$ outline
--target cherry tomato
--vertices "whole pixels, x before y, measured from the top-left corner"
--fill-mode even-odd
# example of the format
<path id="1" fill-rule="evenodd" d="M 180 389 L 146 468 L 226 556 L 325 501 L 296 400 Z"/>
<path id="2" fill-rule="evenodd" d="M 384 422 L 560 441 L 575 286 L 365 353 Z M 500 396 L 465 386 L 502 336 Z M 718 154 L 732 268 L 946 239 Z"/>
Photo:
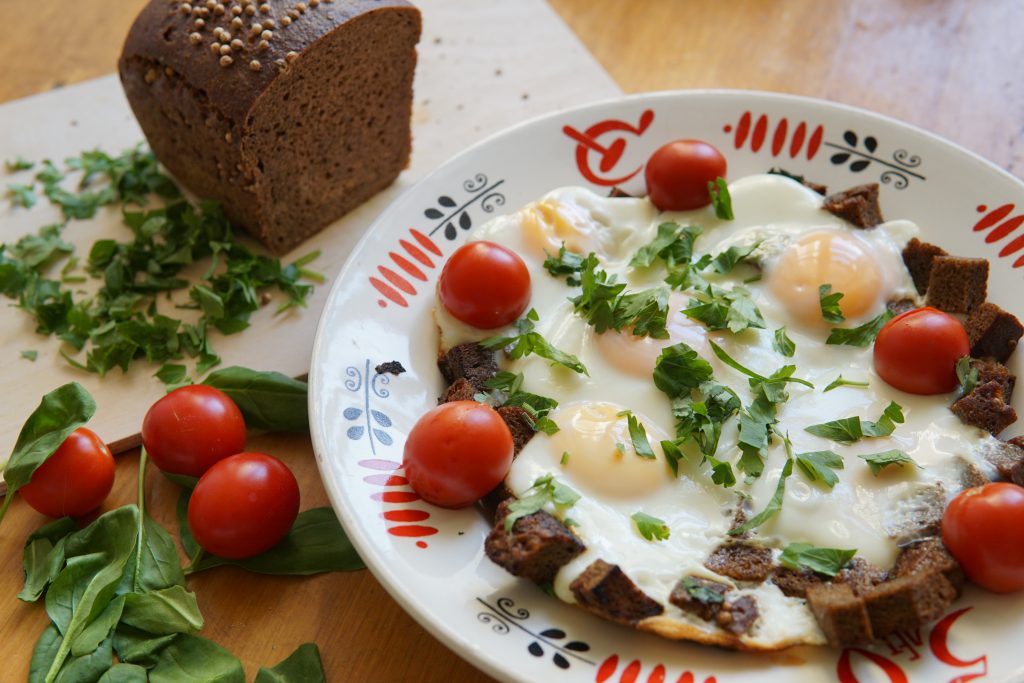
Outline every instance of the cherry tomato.
<path id="1" fill-rule="evenodd" d="M 1024 488 L 1008 482 L 996 482 L 962 491 L 949 504 L 943 516 L 942 527 L 943 542 L 961 565 L 971 581 L 993 592 L 1003 593 L 1024 589 Z"/>
<path id="2" fill-rule="evenodd" d="M 98 507 L 110 492 L 115 478 L 115 463 L 110 450 L 96 434 L 87 428 L 81 427 L 70 434 L 54 453 L 35 470 L 29 483 L 19 489 L 24 500 L 37 511 L 50 517 L 80 516 Z"/>
<path id="3" fill-rule="evenodd" d="M 685 139 L 667 143 L 655 151 L 648 160 L 645 169 L 645 177 L 649 198 L 658 209 L 678 211 L 697 209 L 712 203 L 707 183 L 726 177 L 727 165 L 725 158 L 714 146 L 702 141 Z"/>
<path id="4" fill-rule="evenodd" d="M 439 279 L 439 297 L 446 310 L 457 319 L 479 329 L 489 329 L 504 326 L 516 320 L 527 307 L 531 294 L 530 275 L 524 262 L 517 254 L 498 244 L 486 241 L 475 241 L 464 245 L 454 252 L 445 265 Z"/>
<path id="5" fill-rule="evenodd" d="M 931 307 L 925 307 L 908 311 L 893 318 L 879 332 L 874 345 L 874 363 L 876 371 L 890 385 L 904 392 L 925 395 L 947 393 L 957 388 L 956 364 L 958 359 L 969 354 L 970 348 L 968 337 L 962 325 L 956 318 Z"/>
<path id="6" fill-rule="evenodd" d="M 440 405 L 423 415 L 410 432 L 404 450 L 404 467 L 411 486 L 424 500 L 443 507 L 456 508 L 468 506 L 493 489 L 503 480 L 511 465 L 513 454 L 513 440 L 507 425 L 492 407 L 475 401 L 455 401 Z"/>
<path id="7" fill-rule="evenodd" d="M 285 464 L 273 457 L 262 453 L 246 452 L 233 455 L 217 462 L 200 478 L 193 491 L 188 508 L 189 527 L 197 543 L 206 551 L 225 558 L 238 559 L 254 556 L 270 549 L 287 534 L 298 514 L 300 493 L 295 477 Z"/>
<path id="8" fill-rule="evenodd" d="M 160 469 L 170 473 L 199 477 L 217 461 L 244 450 L 246 437 L 244 418 L 236 405 L 224 392 L 209 386 L 200 384 L 181 387 L 169 393 L 151 406 L 144 419 L 142 427 L 143 444 L 151 459 Z"/>

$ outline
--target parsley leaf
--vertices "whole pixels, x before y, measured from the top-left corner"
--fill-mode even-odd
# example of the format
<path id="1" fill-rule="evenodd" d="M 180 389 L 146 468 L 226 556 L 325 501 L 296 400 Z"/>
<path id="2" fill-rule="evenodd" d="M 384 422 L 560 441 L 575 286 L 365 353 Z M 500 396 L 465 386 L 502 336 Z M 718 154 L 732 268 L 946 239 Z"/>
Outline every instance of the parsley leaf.
<path id="1" fill-rule="evenodd" d="M 720 604 L 725 601 L 722 594 L 707 587 L 694 577 L 690 576 L 684 576 L 680 581 L 680 585 L 689 597 L 702 603 L 707 604 Z"/>
<path id="2" fill-rule="evenodd" d="M 760 240 L 752 244 L 744 246 L 732 246 L 715 256 L 710 263 L 711 268 L 717 273 L 721 274 L 725 274 L 729 272 L 738 264 L 748 259 L 753 252 L 760 246 Z"/>
<path id="3" fill-rule="evenodd" d="M 721 461 L 708 454 L 707 459 L 712 468 L 712 482 L 725 488 L 730 488 L 736 484 L 736 479 L 730 463 L 726 461 Z"/>
<path id="4" fill-rule="evenodd" d="M 760 311 L 750 297 L 749 290 L 735 284 L 731 290 L 726 290 L 710 284 L 702 290 L 696 290 L 683 313 L 692 319 L 702 322 L 710 330 L 729 329 L 734 334 L 749 328 L 765 329 L 765 323 Z"/>
<path id="5" fill-rule="evenodd" d="M 624 415 L 627 419 L 627 425 L 634 451 L 638 456 L 647 459 L 655 459 L 656 455 L 651 446 L 644 427 L 630 411 L 624 411 L 618 415 Z"/>
<path id="6" fill-rule="evenodd" d="M 581 294 L 572 300 L 576 312 L 582 314 L 587 321 L 600 334 L 611 328 L 618 331 L 628 327 L 634 335 L 664 339 L 668 338 L 667 324 L 668 306 L 668 289 L 661 287 L 625 294 L 625 284 L 617 282 L 615 277 L 598 268 L 599 263 L 595 254 L 591 253 L 583 262 L 580 277 Z"/>
<path id="7" fill-rule="evenodd" d="M 33 207 L 37 202 L 37 198 L 32 185 L 11 183 L 7 185 L 7 195 L 10 199 L 12 206 L 19 206 L 28 209 Z"/>
<path id="8" fill-rule="evenodd" d="M 569 451 L 563 451 L 560 460 L 560 465 L 567 465 L 569 461 L 570 457 Z"/>
<path id="9" fill-rule="evenodd" d="M 840 292 L 832 292 L 832 285 L 827 283 L 819 286 L 819 303 L 823 319 L 827 322 L 834 324 L 838 324 L 845 321 L 845 317 L 839 305 L 839 301 L 845 296 Z"/>
<path id="10" fill-rule="evenodd" d="M 670 267 L 679 264 L 689 264 L 692 259 L 694 244 L 698 236 L 703 232 L 699 226 L 682 226 L 674 222 L 667 222 L 659 225 L 654 239 L 635 253 L 630 262 L 630 267 L 650 267 L 658 257 L 665 261 Z"/>
<path id="11" fill-rule="evenodd" d="M 547 474 L 535 480 L 531 488 L 526 491 L 523 496 L 511 502 L 508 507 L 508 513 L 504 521 L 504 527 L 506 532 L 510 533 L 516 521 L 521 518 L 540 511 L 549 501 L 559 508 L 567 508 L 572 506 L 579 500 L 580 496 L 576 491 L 555 479 L 553 475 Z"/>
<path id="12" fill-rule="evenodd" d="M 979 380 L 979 374 L 978 369 L 972 366 L 972 359 L 969 355 L 959 358 L 955 367 L 960 389 L 960 395 L 965 396 L 973 391 Z"/>
<path id="13" fill-rule="evenodd" d="M 550 411 L 557 407 L 558 402 L 554 399 L 522 390 L 523 374 L 500 371 L 485 383 L 487 387 L 495 390 L 490 394 L 482 393 L 475 396 L 475 400 L 496 405 L 520 407 L 527 411 L 529 424 L 533 429 L 550 435 L 559 432 L 559 427 L 548 415 Z"/>
<path id="14" fill-rule="evenodd" d="M 774 350 L 784 357 L 793 357 L 796 349 L 795 344 L 788 336 L 786 327 L 784 326 L 777 329 L 774 334 L 772 343 Z"/>
<path id="15" fill-rule="evenodd" d="M 809 381 L 791 376 L 795 369 L 795 365 L 784 366 L 778 370 L 770 377 L 766 377 L 747 368 L 734 359 L 717 344 L 709 339 L 709 344 L 717 357 L 727 365 L 754 380 L 759 384 L 785 383 L 790 382 L 797 383 L 810 388 L 815 388 Z M 756 383 L 751 382 L 753 389 Z"/>
<path id="16" fill-rule="evenodd" d="M 782 565 L 791 569 L 798 570 L 807 569 L 828 577 L 833 577 L 852 560 L 856 553 L 857 549 L 845 549 L 819 548 L 807 543 L 790 543 L 784 548 L 779 560 Z"/>
<path id="17" fill-rule="evenodd" d="M 563 275 L 567 276 L 566 283 L 571 286 L 578 286 L 580 282 L 578 275 L 583 266 L 584 256 L 567 250 L 563 241 L 556 256 L 552 256 L 545 251 L 547 258 L 543 261 L 543 266 L 551 276 L 556 277 Z"/>
<path id="18" fill-rule="evenodd" d="M 786 480 L 793 472 L 793 459 L 788 456 L 781 473 L 775 492 L 764 509 L 741 525 L 729 530 L 728 534 L 732 536 L 739 535 L 760 526 L 766 522 L 781 510 L 785 489 Z"/>
<path id="19" fill-rule="evenodd" d="M 493 336 L 478 342 L 486 348 L 493 349 L 509 347 L 505 351 L 511 359 L 521 358 L 531 353 L 547 359 L 556 364 L 561 365 L 580 374 L 589 374 L 583 364 L 574 355 L 563 352 L 551 345 L 540 333 L 535 331 L 535 323 L 539 320 L 539 316 L 534 309 L 530 309 L 526 316 L 515 323 L 519 334 L 514 336 Z"/>
<path id="20" fill-rule="evenodd" d="M 866 381 L 853 381 L 844 379 L 841 374 L 823 390 L 823 393 L 827 392 L 839 387 L 846 386 L 866 387 L 870 384 Z"/>
<path id="21" fill-rule="evenodd" d="M 731 202 L 731 198 L 726 181 L 720 177 L 713 181 L 708 181 L 707 187 L 716 216 L 720 219 L 725 220 L 734 220 L 734 215 Z"/>
<path id="22" fill-rule="evenodd" d="M 901 405 L 891 401 L 876 422 L 862 420 L 859 416 L 855 416 L 809 426 L 805 427 L 805 431 L 824 438 L 843 443 L 853 443 L 864 437 L 879 437 L 891 435 L 895 428 L 895 424 L 904 422 L 904 418 Z"/>
<path id="23" fill-rule="evenodd" d="M 672 406 L 673 414 L 676 420 L 676 436 L 682 444 L 692 439 L 707 459 L 716 453 L 724 423 L 739 411 L 741 404 L 739 397 L 731 388 L 712 381 L 701 383 L 696 398 L 688 394 L 673 399 Z"/>
<path id="24" fill-rule="evenodd" d="M 683 395 L 712 378 L 713 371 L 710 364 L 700 356 L 694 349 L 682 341 L 664 348 L 657 359 L 653 375 L 653 379 L 656 387 L 673 399 Z"/>
<path id="25" fill-rule="evenodd" d="M 864 421 L 862 424 L 863 432 L 866 437 L 878 437 L 891 435 L 895 428 L 895 424 L 902 424 L 905 420 L 901 406 L 892 400 L 883 411 L 883 415 L 876 422 Z"/>
<path id="26" fill-rule="evenodd" d="M 37 358 L 38 352 L 32 348 L 28 350 L 22 350 L 20 353 L 20 357 L 34 362 Z"/>
<path id="27" fill-rule="evenodd" d="M 34 166 L 34 162 L 29 161 L 18 155 L 12 160 L 5 160 L 4 165 L 7 172 L 12 173 L 25 170 L 31 170 Z"/>
<path id="28" fill-rule="evenodd" d="M 875 318 L 859 326 L 852 328 L 832 328 L 825 344 L 838 345 L 848 345 L 860 347 L 866 347 L 874 341 L 881 329 L 894 315 L 891 310 L 887 309 Z"/>
<path id="29" fill-rule="evenodd" d="M 635 524 L 638 531 L 642 537 L 649 541 L 656 540 L 667 540 L 670 536 L 670 530 L 664 521 L 660 519 L 642 512 L 636 512 L 631 517 Z"/>
<path id="30" fill-rule="evenodd" d="M 839 480 L 838 477 L 833 470 L 845 469 L 843 458 L 831 451 L 814 451 L 797 454 L 796 459 L 797 465 L 810 481 L 820 481 L 831 490 Z"/>
<path id="31" fill-rule="evenodd" d="M 878 476 L 882 469 L 890 465 L 896 464 L 902 467 L 904 463 L 917 464 L 909 455 L 902 451 L 897 449 L 891 449 L 880 453 L 861 455 L 858 457 L 866 461 L 870 468 L 873 475 Z"/>
<path id="32" fill-rule="evenodd" d="M 678 461 L 687 459 L 679 446 L 675 441 L 667 440 L 662 440 L 660 444 L 666 459 L 674 476 L 678 477 Z"/>
<path id="33" fill-rule="evenodd" d="M 741 451 L 741 457 L 737 464 L 737 468 L 746 475 L 749 481 L 759 478 L 763 471 L 764 461 L 774 428 L 777 423 L 775 405 L 762 396 L 757 398 L 739 414 L 739 430 L 738 445 Z"/>

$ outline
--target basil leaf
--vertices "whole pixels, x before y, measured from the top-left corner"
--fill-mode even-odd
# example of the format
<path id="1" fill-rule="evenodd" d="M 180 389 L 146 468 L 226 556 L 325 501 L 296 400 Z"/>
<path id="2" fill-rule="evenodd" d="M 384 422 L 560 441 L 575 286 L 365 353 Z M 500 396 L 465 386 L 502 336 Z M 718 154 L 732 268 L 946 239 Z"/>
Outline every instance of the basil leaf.
<path id="1" fill-rule="evenodd" d="M 724 602 L 724 598 L 722 594 L 709 588 L 693 577 L 689 576 L 685 576 L 679 581 L 682 587 L 688 596 L 704 604 L 720 604 Z"/>
<path id="2" fill-rule="evenodd" d="M 955 367 L 960 390 L 960 395 L 965 396 L 973 391 L 979 380 L 979 373 L 977 368 L 972 365 L 972 359 L 969 355 L 959 358 Z"/>
<path id="3" fill-rule="evenodd" d="M 783 468 L 775 491 L 771 499 L 763 510 L 743 524 L 728 531 L 728 535 L 740 535 L 765 523 L 781 510 L 785 489 L 785 483 L 787 478 L 792 474 L 793 466 L 793 459 L 788 457 L 786 463 Z"/>
<path id="4" fill-rule="evenodd" d="M 325 683 L 326 681 L 318 648 L 314 643 L 306 643 L 301 645 L 287 658 L 279 663 L 270 670 L 261 666 L 253 683 Z"/>
<path id="5" fill-rule="evenodd" d="M 866 461 L 870 468 L 873 475 L 876 476 L 886 467 L 893 464 L 902 466 L 907 463 L 917 465 L 915 461 L 906 453 L 897 449 L 893 449 L 873 454 L 859 455 L 858 457 Z"/>
<path id="6" fill-rule="evenodd" d="M 828 577 L 834 577 L 852 560 L 856 553 L 857 549 L 846 549 L 818 548 L 806 543 L 790 543 L 784 548 L 779 560 L 783 566 L 796 570 L 810 570 Z"/>
<path id="7" fill-rule="evenodd" d="M 832 285 L 827 283 L 819 286 L 819 303 L 823 319 L 827 322 L 834 324 L 838 324 L 845 321 L 845 317 L 839 305 L 839 301 L 845 296 L 840 292 L 832 292 Z"/>
<path id="8" fill-rule="evenodd" d="M 508 512 L 504 521 L 504 527 L 507 534 L 511 532 L 516 521 L 521 518 L 539 512 L 549 501 L 561 508 L 571 507 L 579 500 L 580 496 L 576 491 L 558 481 L 550 473 L 535 480 L 534 484 L 519 498 L 511 502 L 508 507 Z"/>
<path id="9" fill-rule="evenodd" d="M 825 344 L 838 345 L 848 345 L 860 347 L 866 347 L 874 341 L 881 329 L 895 314 L 887 308 L 883 313 L 871 320 L 859 326 L 852 328 L 832 328 Z"/>
<path id="10" fill-rule="evenodd" d="M 823 393 L 827 392 L 839 387 L 845 386 L 866 387 L 870 385 L 867 381 L 853 381 L 844 379 L 841 374 L 823 390 Z"/>
<path id="11" fill-rule="evenodd" d="M 627 425 L 634 451 L 640 457 L 647 459 L 655 459 L 656 456 L 650 444 L 644 427 L 633 414 L 627 414 Z"/>
<path id="12" fill-rule="evenodd" d="M 663 520 L 652 516 L 642 512 L 637 512 L 630 516 L 635 524 L 638 531 L 642 537 L 649 541 L 656 540 L 667 540 L 670 536 L 670 530 Z"/>
<path id="13" fill-rule="evenodd" d="M 71 517 L 63 517 L 47 524 L 33 532 L 26 541 L 23 553 L 23 569 L 25 577 L 24 585 L 17 597 L 25 602 L 33 602 L 39 599 L 45 589 L 56 577 L 63 565 L 65 558 L 64 549 L 66 536 L 76 531 L 77 527 Z"/>
<path id="14" fill-rule="evenodd" d="M 682 341 L 664 348 L 657 359 L 653 375 L 655 386 L 671 398 L 675 398 L 687 394 L 690 390 L 711 379 L 713 372 L 710 364 L 705 360 L 691 347 Z"/>
<path id="15" fill-rule="evenodd" d="M 202 628 L 204 621 L 200 613 L 195 594 L 188 591 L 182 586 L 177 586 L 143 593 L 130 593 L 124 596 L 124 608 L 120 621 L 124 624 L 157 636 L 178 633 L 191 633 Z"/>
<path id="16" fill-rule="evenodd" d="M 308 386 L 306 382 L 293 379 L 277 372 L 263 372 L 237 366 L 216 370 L 206 377 L 203 383 L 221 390 L 234 401 L 242 413 L 248 428 L 279 432 L 308 432 Z"/>
<path id="17" fill-rule="evenodd" d="M 240 661 L 218 645 L 201 637 L 190 634 L 180 634 L 160 652 L 157 658 L 156 665 L 150 672 L 150 683 L 245 683 L 245 674 Z"/>
<path id="18" fill-rule="evenodd" d="M 133 664 L 119 663 L 113 665 L 99 680 L 97 683 L 147 683 L 148 677 L 146 669 L 140 666 Z"/>
<path id="19" fill-rule="evenodd" d="M 167 363 L 160 367 L 154 375 L 156 377 L 170 389 L 176 388 L 188 383 L 188 375 L 186 365 Z"/>
<path id="20" fill-rule="evenodd" d="M 732 207 L 731 198 L 727 183 L 723 178 L 719 177 L 714 181 L 708 181 L 707 187 L 716 216 L 720 219 L 725 220 L 733 220 L 734 216 Z"/>
<path id="21" fill-rule="evenodd" d="M 70 382 L 46 394 L 22 427 L 13 451 L 4 469 L 4 478 L 7 485 L 7 493 L 0 511 L 1 521 L 14 496 L 15 492 L 30 481 L 33 473 L 45 460 L 49 458 L 73 431 L 87 422 L 94 414 L 96 405 L 91 395 L 77 382 Z"/>
<path id="22" fill-rule="evenodd" d="M 785 357 L 793 357 L 796 349 L 794 342 L 788 337 L 786 327 L 784 326 L 777 329 L 774 334 L 773 341 L 773 346 L 774 350 Z"/>
<path id="23" fill-rule="evenodd" d="M 834 470 L 844 469 L 844 461 L 840 456 L 830 451 L 814 451 L 797 454 L 796 459 L 797 465 L 810 481 L 820 481 L 829 488 L 833 488 L 839 479 Z"/>

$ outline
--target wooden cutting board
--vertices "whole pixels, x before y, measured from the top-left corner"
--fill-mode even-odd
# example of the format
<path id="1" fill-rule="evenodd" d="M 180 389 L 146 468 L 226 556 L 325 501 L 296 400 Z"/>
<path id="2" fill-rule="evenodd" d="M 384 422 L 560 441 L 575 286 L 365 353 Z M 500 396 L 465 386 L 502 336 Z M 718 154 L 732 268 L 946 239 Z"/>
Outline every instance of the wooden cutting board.
<path id="1" fill-rule="evenodd" d="M 222 366 L 240 365 L 298 376 L 308 371 L 317 321 L 333 280 L 356 241 L 383 209 L 413 183 L 465 147 L 508 126 L 549 111 L 613 97 L 622 92 L 543 0 L 488 1 L 418 0 L 424 24 L 415 83 L 412 163 L 395 184 L 297 249 L 287 261 L 319 248 L 321 256 L 309 267 L 326 275 L 328 282 L 317 286 L 307 308 L 274 316 L 275 305 L 267 306 L 253 316 L 251 328 L 237 335 L 212 337 L 214 348 L 223 358 Z M 90 426 L 116 451 L 134 445 L 146 408 L 166 391 L 152 375 L 158 367 L 139 361 L 126 374 L 116 369 L 102 378 L 70 367 L 59 353 L 63 345 L 55 339 L 35 334 L 33 320 L 13 306 L 0 306 L 0 464 L 7 460 L 21 426 L 44 393 L 74 379 L 94 395 L 99 408 Z M 114 75 L 0 106 L 0 159 L 61 160 L 96 147 L 116 154 L 144 139 Z M 11 242 L 59 219 L 60 213 L 43 198 L 32 211 L 14 207 L 0 198 L 0 241 Z M 126 239 L 128 232 L 121 222 L 119 209 L 107 208 L 91 221 L 72 221 L 63 233 L 82 259 L 96 238 Z M 30 182 L 32 172 L 7 174 L 0 168 L 0 184 Z M 37 350 L 35 362 L 19 357 L 22 350 Z"/>

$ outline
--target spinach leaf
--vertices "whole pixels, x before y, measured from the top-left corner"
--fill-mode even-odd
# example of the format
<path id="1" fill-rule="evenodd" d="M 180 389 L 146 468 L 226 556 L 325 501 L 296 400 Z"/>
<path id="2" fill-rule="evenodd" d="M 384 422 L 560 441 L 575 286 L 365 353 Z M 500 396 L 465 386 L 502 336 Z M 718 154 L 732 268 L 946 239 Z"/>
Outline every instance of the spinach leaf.
<path id="1" fill-rule="evenodd" d="M 36 602 L 49 584 L 58 574 L 64 563 L 64 537 L 78 529 L 70 517 L 63 517 L 47 524 L 32 533 L 26 541 L 23 555 L 24 585 L 17 597 L 26 602 Z"/>
<path id="2" fill-rule="evenodd" d="M 112 657 L 111 640 L 107 638 L 95 648 L 82 656 L 58 659 L 65 647 L 65 642 L 56 626 L 51 623 L 44 630 L 37 642 L 32 654 L 28 679 L 29 683 L 76 683 L 80 681 L 97 681 L 112 665 Z"/>
<path id="3" fill-rule="evenodd" d="M 30 662 L 29 683 L 43 682 L 55 659 L 63 640 L 56 626 L 51 622 L 42 632 L 34 648 Z"/>
<path id="4" fill-rule="evenodd" d="M 242 367 L 233 366 L 212 372 L 203 382 L 224 392 L 236 403 L 244 416 L 247 427 L 277 432 L 284 431 L 306 432 L 309 427 L 308 420 L 307 383 L 276 372 L 261 372 Z"/>
<path id="5" fill-rule="evenodd" d="M 101 677 L 97 683 L 147 683 L 148 679 L 146 669 L 140 666 L 132 664 L 118 663 L 113 666 Z"/>
<path id="6" fill-rule="evenodd" d="M 124 610 L 120 620 L 124 624 L 147 632 L 154 635 L 168 635 L 176 633 L 190 633 L 201 629 L 204 622 L 199 610 L 195 594 L 188 591 L 182 586 L 174 586 L 165 589 L 142 593 L 130 593 L 124 596 Z"/>
<path id="7" fill-rule="evenodd" d="M 122 614 L 125 602 L 124 596 L 118 596 L 109 602 L 100 614 L 80 632 L 71 644 L 71 655 L 75 657 L 85 656 L 97 649 L 102 641 L 106 640 L 110 635 Z"/>
<path id="8" fill-rule="evenodd" d="M 225 650 L 211 641 L 191 634 L 180 634 L 159 653 L 156 665 L 150 672 L 150 683 L 245 683 L 245 675 L 240 661 Z"/>
<path id="9" fill-rule="evenodd" d="M 156 636 L 122 624 L 117 626 L 113 638 L 113 647 L 120 661 L 137 664 L 148 669 L 156 665 L 158 655 L 163 649 L 177 638 L 178 634 Z"/>
<path id="10" fill-rule="evenodd" d="M 73 431 L 87 422 L 94 414 L 96 405 L 91 395 L 77 382 L 70 382 L 46 394 L 22 427 L 13 451 L 4 469 L 4 478 L 7 485 L 7 493 L 0 511 L 1 522 L 17 490 L 29 482 L 33 473 L 45 460 L 49 458 Z"/>
<path id="11" fill-rule="evenodd" d="M 301 645 L 287 658 L 270 669 L 261 666 L 253 683 L 325 683 L 326 679 L 322 666 L 319 650 L 314 643 L 306 643 Z"/>

